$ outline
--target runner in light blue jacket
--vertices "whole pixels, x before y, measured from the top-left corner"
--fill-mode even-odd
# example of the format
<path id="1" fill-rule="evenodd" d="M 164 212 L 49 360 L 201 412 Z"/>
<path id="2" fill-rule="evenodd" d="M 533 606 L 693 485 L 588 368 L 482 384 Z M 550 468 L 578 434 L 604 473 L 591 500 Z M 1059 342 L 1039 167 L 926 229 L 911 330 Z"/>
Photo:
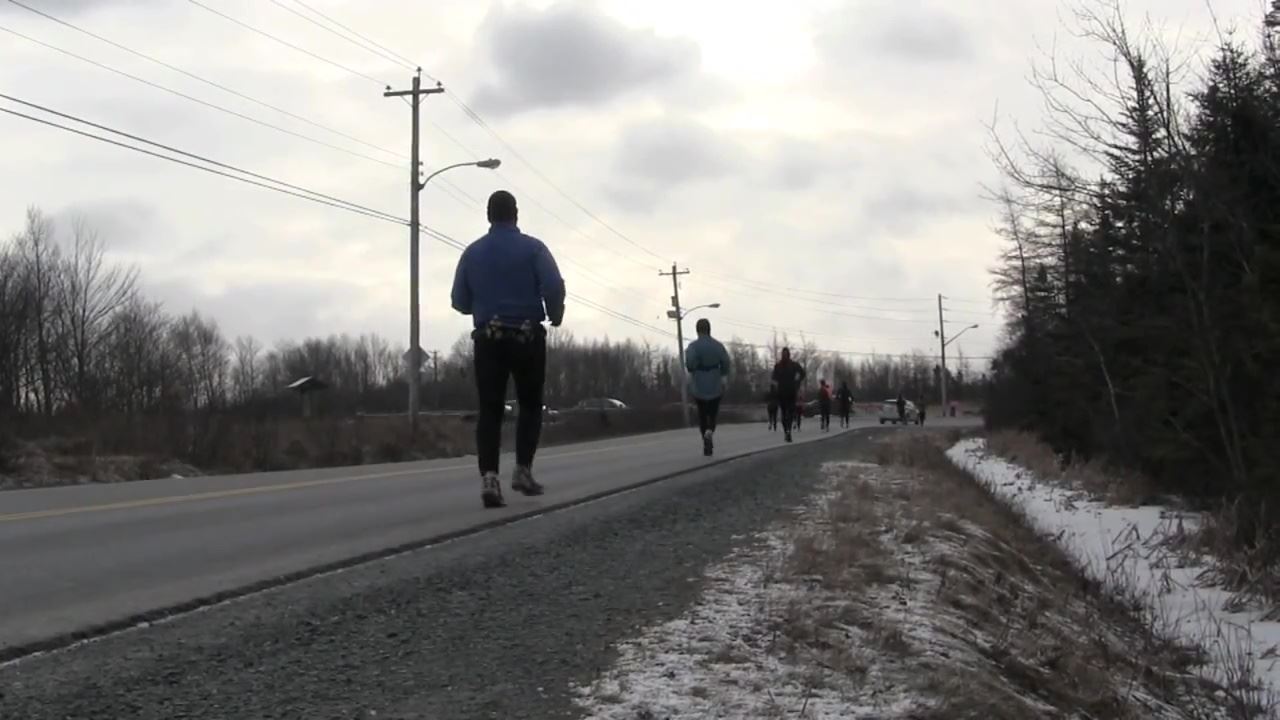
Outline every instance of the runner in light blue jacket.
<path id="1" fill-rule="evenodd" d="M 690 374 L 689 385 L 698 409 L 700 434 L 703 440 L 704 455 L 711 456 L 713 451 L 713 437 L 725 382 L 730 372 L 730 357 L 724 345 L 712 337 L 710 323 L 706 318 L 698 320 L 696 324 L 697 338 L 688 346 L 685 356 L 686 367 Z"/>

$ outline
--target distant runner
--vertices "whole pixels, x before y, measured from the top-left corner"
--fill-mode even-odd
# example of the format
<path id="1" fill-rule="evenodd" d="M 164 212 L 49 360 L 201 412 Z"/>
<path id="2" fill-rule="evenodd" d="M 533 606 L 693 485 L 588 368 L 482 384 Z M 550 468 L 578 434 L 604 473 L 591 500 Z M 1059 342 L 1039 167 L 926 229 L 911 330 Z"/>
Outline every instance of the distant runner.
<path id="1" fill-rule="evenodd" d="M 900 391 L 897 398 L 896 403 L 900 424 L 906 424 L 906 401 L 901 391 Z"/>
<path id="2" fill-rule="evenodd" d="M 779 405 L 777 391 L 772 386 L 766 394 L 766 403 L 767 409 L 769 430 L 775 432 L 778 430 L 778 421 Z"/>
<path id="3" fill-rule="evenodd" d="M 781 358 L 775 366 L 772 375 L 772 387 L 778 399 L 782 415 L 782 421 L 786 442 L 792 442 L 792 424 L 795 418 L 800 387 L 806 376 L 804 368 L 792 360 L 789 348 L 783 348 L 781 352 Z"/>
<path id="4" fill-rule="evenodd" d="M 492 193 L 487 208 L 490 231 L 465 249 L 457 265 L 451 296 L 452 308 L 473 318 L 474 371 L 479 407 L 475 431 L 483 507 L 491 509 L 505 506 L 498 474 L 503 413 L 509 378 L 514 377 L 519 413 L 516 425 L 516 462 L 511 479 L 512 490 L 531 496 L 543 494 L 544 488 L 532 476 L 532 465 L 541 433 L 546 360 L 546 331 L 541 321 L 548 318 L 553 328 L 561 326 L 565 310 L 566 287 L 552 254 L 542 241 L 522 233 L 517 226 L 518 211 L 515 197 L 503 190 Z"/>
<path id="5" fill-rule="evenodd" d="M 847 381 L 844 381 L 836 396 L 839 407 L 842 423 L 842 427 L 849 428 L 853 402 L 853 395 L 848 385 Z"/>
<path id="6" fill-rule="evenodd" d="M 833 394 L 831 387 L 824 378 L 820 380 L 819 395 L 820 427 L 823 432 L 829 432 L 830 426 Z"/>
<path id="7" fill-rule="evenodd" d="M 709 456 L 713 455 L 713 439 L 725 381 L 730 371 L 730 358 L 725 346 L 711 336 L 711 324 L 704 318 L 696 322 L 697 339 L 690 344 L 686 351 L 685 363 L 690 375 L 690 388 L 698 409 L 700 434 L 702 438 L 704 455 Z"/>
<path id="8" fill-rule="evenodd" d="M 802 394 L 798 393 L 796 399 L 794 406 L 794 423 L 796 431 L 800 431 L 803 419 L 804 419 L 804 402 Z"/>

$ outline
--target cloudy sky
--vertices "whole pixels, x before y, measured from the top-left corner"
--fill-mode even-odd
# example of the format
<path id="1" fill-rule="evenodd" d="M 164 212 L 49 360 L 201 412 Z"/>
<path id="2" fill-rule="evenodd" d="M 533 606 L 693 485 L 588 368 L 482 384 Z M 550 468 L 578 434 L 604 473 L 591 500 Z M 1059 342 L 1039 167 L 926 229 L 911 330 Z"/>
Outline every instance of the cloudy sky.
<path id="1" fill-rule="evenodd" d="M 543 238 L 557 255 L 572 293 L 665 330 L 671 283 L 656 273 L 676 261 L 692 271 L 680 288 L 685 305 L 718 302 L 718 333 L 764 343 L 772 331 L 807 332 L 822 348 L 854 352 L 899 352 L 933 347 L 937 293 L 946 294 L 951 333 L 972 322 L 982 325 L 955 344 L 974 357 L 988 355 L 999 341 L 999 318 L 991 310 L 987 272 L 999 247 L 981 185 L 994 181 L 983 128 L 998 107 L 1005 121 L 1035 127 L 1040 104 L 1026 81 L 1030 62 L 1044 51 L 1094 62 L 1099 54 L 1061 31 L 1071 6 L 1052 0 L 761 0 L 563 0 L 556 2 L 438 0 L 22 0 L 29 6 L 240 94 L 235 95 L 0 0 L 0 92 L 374 208 L 405 217 L 409 110 L 402 100 L 382 98 L 383 85 L 408 86 L 411 71 L 302 19 L 314 8 L 412 61 L 477 113 L 496 138 L 447 95 L 425 100 L 422 139 L 426 167 L 493 156 L 504 160 L 501 171 L 462 168 L 437 178 L 423 194 L 423 222 L 466 243 L 485 231 L 483 200 L 500 186 L 518 195 L 524 230 Z M 215 317 L 229 335 L 251 334 L 269 343 L 285 337 L 373 332 L 407 342 L 407 229 L 252 187 L 0 114 L 0 234 L 19 230 L 26 206 L 35 204 L 63 222 L 79 214 L 99 228 L 114 259 L 139 265 L 149 294 L 177 313 L 196 308 Z M 1131 0 L 1125 10 L 1193 53 L 1220 27 L 1254 31 L 1260 0 L 1193 0 Z M 456 250 L 423 237 L 423 346 L 446 351 L 470 325 L 447 306 Z M 566 323 L 577 335 L 669 339 L 573 302 Z M 275 35 L 310 54 L 285 46 L 243 25 Z"/>

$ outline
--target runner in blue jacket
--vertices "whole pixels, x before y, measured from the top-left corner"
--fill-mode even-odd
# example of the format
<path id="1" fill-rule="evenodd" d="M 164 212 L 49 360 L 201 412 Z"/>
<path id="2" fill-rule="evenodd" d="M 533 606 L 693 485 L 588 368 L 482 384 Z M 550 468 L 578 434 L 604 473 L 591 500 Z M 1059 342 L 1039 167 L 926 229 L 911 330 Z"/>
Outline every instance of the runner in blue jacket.
<path id="1" fill-rule="evenodd" d="M 688 347 L 685 354 L 685 364 L 690 376 L 689 381 L 690 389 L 698 408 L 700 434 L 703 440 L 704 455 L 709 456 L 713 454 L 713 438 L 725 381 L 730 371 L 730 357 L 723 344 L 712 337 L 710 323 L 706 318 L 697 320 L 696 327 L 697 337 Z"/>

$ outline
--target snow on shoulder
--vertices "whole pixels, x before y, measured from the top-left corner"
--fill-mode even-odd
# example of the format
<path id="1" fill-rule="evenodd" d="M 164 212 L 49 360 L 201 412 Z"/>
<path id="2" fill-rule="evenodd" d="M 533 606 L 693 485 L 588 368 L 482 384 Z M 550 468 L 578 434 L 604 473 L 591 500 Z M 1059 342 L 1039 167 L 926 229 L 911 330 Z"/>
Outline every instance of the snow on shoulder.
<path id="1" fill-rule="evenodd" d="M 1257 708 L 1275 709 L 1280 683 L 1280 623 L 1263 620 L 1263 611 L 1228 611 L 1236 597 L 1228 591 L 1201 583 L 1209 567 L 1208 560 L 1198 560 L 1172 542 L 1198 527 L 1201 515 L 1159 506 L 1117 507 L 1090 498 L 1077 490 L 1039 479 L 1036 474 L 987 451 L 985 439 L 973 438 L 961 441 L 948 451 L 948 457 L 984 485 L 988 491 L 1025 516 L 1030 525 L 1064 549 L 1087 577 L 1104 585 L 1107 592 L 1138 607 L 1157 634 L 1207 651 L 1212 662 L 1203 668 L 1204 676 L 1237 697 L 1238 701 Z"/>
<path id="2" fill-rule="evenodd" d="M 746 540 L 736 552 L 705 571 L 700 599 L 678 617 L 619 644 L 616 663 L 576 689 L 578 704 L 589 717 L 605 720 L 681 720 L 697 718 L 1134 717 L 1153 718 L 1215 718 L 1216 701 L 1180 669 L 1194 661 L 1180 650 L 1146 642 L 1139 624 L 1097 605 L 1079 591 L 1080 581 L 1063 556 L 949 463 L 937 441 L 882 454 L 882 464 L 852 462 L 823 465 L 824 485 L 793 517 Z M 1134 660 L 1134 647 L 1155 650 Z"/>

